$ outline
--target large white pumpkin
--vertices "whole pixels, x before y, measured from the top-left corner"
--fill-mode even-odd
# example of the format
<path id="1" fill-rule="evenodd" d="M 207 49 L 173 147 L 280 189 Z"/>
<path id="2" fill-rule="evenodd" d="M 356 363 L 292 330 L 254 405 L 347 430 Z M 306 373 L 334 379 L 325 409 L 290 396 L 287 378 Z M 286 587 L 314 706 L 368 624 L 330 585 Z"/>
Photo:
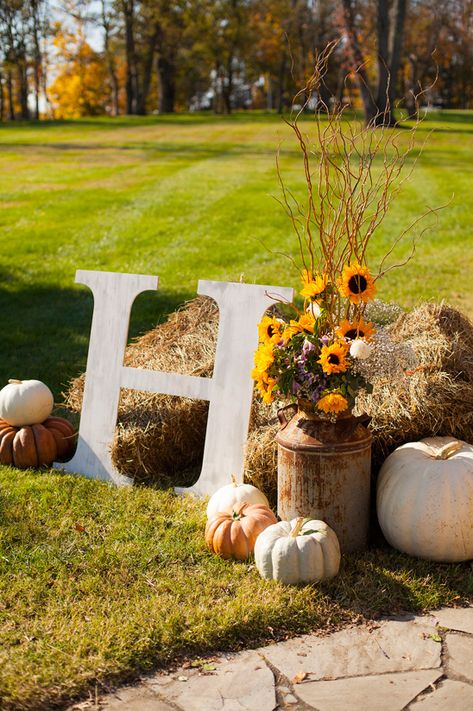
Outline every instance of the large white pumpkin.
<path id="1" fill-rule="evenodd" d="M 242 503 L 266 505 L 270 509 L 267 497 L 257 488 L 249 484 L 238 484 L 232 476 L 233 482 L 218 489 L 211 497 L 208 503 L 207 510 L 207 517 L 211 518 L 218 512 L 231 512 L 235 506 L 239 507 Z"/>
<path id="2" fill-rule="evenodd" d="M 9 384 L 0 391 L 0 417 L 9 424 L 18 427 L 42 423 L 51 415 L 54 405 L 53 395 L 48 386 L 38 380 L 9 380 Z"/>
<path id="3" fill-rule="evenodd" d="M 411 555 L 430 560 L 449 562 L 465 561 L 473 558 L 473 445 L 447 437 L 434 437 L 403 445 L 394 451 L 384 462 L 379 475 L 377 490 L 377 509 L 380 526 L 388 542 L 395 548 Z"/>
<path id="4" fill-rule="evenodd" d="M 258 537 L 256 541 L 254 554 L 257 568 L 263 578 L 278 580 L 286 584 L 317 582 L 333 577 L 338 573 L 341 556 L 338 539 L 334 531 L 323 521 L 298 518 L 291 521 L 282 521 L 266 528 Z"/>

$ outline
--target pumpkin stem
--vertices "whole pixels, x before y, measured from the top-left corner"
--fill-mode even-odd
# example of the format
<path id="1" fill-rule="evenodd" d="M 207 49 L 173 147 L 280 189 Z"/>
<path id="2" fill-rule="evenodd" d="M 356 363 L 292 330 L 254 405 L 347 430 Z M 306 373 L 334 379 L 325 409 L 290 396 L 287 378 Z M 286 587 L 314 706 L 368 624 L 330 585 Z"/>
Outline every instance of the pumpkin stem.
<path id="1" fill-rule="evenodd" d="M 20 384 L 24 381 L 17 379 L 9 379 L 8 382 L 10 384 Z"/>
<path id="2" fill-rule="evenodd" d="M 295 525 L 290 534 L 290 537 L 295 538 L 298 536 L 304 522 L 304 517 L 297 517 Z"/>
<path id="3" fill-rule="evenodd" d="M 455 440 L 452 442 L 450 442 L 446 445 L 442 447 L 438 450 L 434 456 L 435 460 L 447 460 L 462 448 L 463 444 L 461 441 Z"/>
<path id="4" fill-rule="evenodd" d="M 235 521 L 239 519 L 243 516 L 243 512 L 247 505 L 247 502 L 242 502 L 238 508 L 236 508 L 236 506 L 233 508 L 232 517 Z"/>

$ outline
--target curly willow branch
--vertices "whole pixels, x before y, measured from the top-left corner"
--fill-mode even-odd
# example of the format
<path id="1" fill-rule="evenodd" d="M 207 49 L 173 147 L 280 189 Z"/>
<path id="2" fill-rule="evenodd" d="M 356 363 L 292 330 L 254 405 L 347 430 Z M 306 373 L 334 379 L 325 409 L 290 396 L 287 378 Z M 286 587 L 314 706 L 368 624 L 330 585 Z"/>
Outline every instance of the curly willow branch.
<path id="1" fill-rule="evenodd" d="M 336 286 L 344 265 L 355 262 L 365 265 L 370 241 L 386 215 L 391 204 L 414 169 L 424 144 L 417 146 L 416 133 L 422 120 L 418 109 L 414 117 L 401 117 L 394 128 L 386 123 L 391 114 L 388 104 L 367 126 L 352 112 L 350 121 L 346 115 L 351 109 L 350 105 L 340 105 L 333 98 L 328 104 L 321 99 L 320 89 L 328 70 L 330 58 L 338 44 L 335 40 L 316 56 L 313 72 L 306 84 L 294 97 L 293 109 L 286 123 L 292 130 L 302 157 L 306 194 L 305 199 L 299 200 L 285 184 L 282 174 L 279 151 L 276 162 L 282 197 L 280 201 L 292 222 L 298 238 L 300 264 L 298 271 L 307 270 L 314 276 L 318 273 L 325 273 L 334 287 L 329 298 L 329 320 L 334 325 L 342 312 L 341 298 Z M 428 209 L 392 240 L 380 262 L 377 273 L 372 274 L 376 280 L 398 266 L 403 266 L 413 257 L 417 240 L 427 228 L 410 238 L 411 248 L 408 257 L 398 264 L 387 264 L 396 248 L 426 216 L 436 213 L 443 207 Z M 310 107 L 315 106 L 313 113 L 315 128 L 305 117 Z M 413 98 L 417 108 L 428 87 Z M 350 308 L 353 312 L 363 310 L 363 305 Z"/>

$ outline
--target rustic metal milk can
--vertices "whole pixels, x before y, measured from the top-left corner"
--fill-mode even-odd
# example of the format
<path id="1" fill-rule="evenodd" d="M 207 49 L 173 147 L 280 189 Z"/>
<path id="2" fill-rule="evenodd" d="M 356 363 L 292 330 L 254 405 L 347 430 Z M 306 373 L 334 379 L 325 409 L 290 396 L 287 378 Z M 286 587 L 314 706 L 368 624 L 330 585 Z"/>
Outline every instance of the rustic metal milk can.
<path id="1" fill-rule="evenodd" d="M 351 552 L 364 549 L 367 543 L 369 520 L 371 452 L 371 433 L 365 428 L 371 418 L 365 415 L 357 417 L 350 414 L 339 416 L 335 422 L 322 418 L 300 402 L 297 413 L 291 419 L 286 407 L 278 412 L 281 428 L 276 437 L 278 445 L 278 514 L 285 521 L 300 516 L 323 520 L 337 533 L 342 551 Z"/>

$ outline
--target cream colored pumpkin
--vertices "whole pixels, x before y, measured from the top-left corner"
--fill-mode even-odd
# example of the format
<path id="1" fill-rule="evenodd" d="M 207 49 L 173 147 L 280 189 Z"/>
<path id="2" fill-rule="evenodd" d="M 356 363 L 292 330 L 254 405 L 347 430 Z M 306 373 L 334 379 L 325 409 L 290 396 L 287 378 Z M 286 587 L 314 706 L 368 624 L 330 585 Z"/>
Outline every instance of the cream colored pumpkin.
<path id="1" fill-rule="evenodd" d="M 380 471 L 377 489 L 377 508 L 379 523 L 386 539 L 394 548 L 417 557 L 435 561 L 452 562 L 473 559 L 473 445 L 447 437 L 433 437 L 403 445 L 394 451 L 385 461 Z"/>
<path id="2" fill-rule="evenodd" d="M 298 518 L 290 522 L 282 521 L 266 528 L 259 536 L 256 541 L 254 554 L 257 568 L 263 578 L 278 580 L 286 584 L 317 582 L 334 577 L 338 573 L 341 556 L 338 539 L 334 531 L 323 521 Z"/>
<path id="3" fill-rule="evenodd" d="M 218 512 L 231 512 L 234 508 L 239 508 L 243 503 L 263 505 L 269 507 L 269 503 L 267 497 L 257 488 L 249 484 L 238 484 L 233 476 L 233 482 L 218 489 L 211 497 L 208 503 L 207 510 L 207 518 L 211 518 Z"/>
<path id="4" fill-rule="evenodd" d="M 9 380 L 9 384 L 0 391 L 0 417 L 11 425 L 19 427 L 27 425 L 40 424 L 51 415 L 54 405 L 53 395 L 48 386 L 38 380 Z"/>

